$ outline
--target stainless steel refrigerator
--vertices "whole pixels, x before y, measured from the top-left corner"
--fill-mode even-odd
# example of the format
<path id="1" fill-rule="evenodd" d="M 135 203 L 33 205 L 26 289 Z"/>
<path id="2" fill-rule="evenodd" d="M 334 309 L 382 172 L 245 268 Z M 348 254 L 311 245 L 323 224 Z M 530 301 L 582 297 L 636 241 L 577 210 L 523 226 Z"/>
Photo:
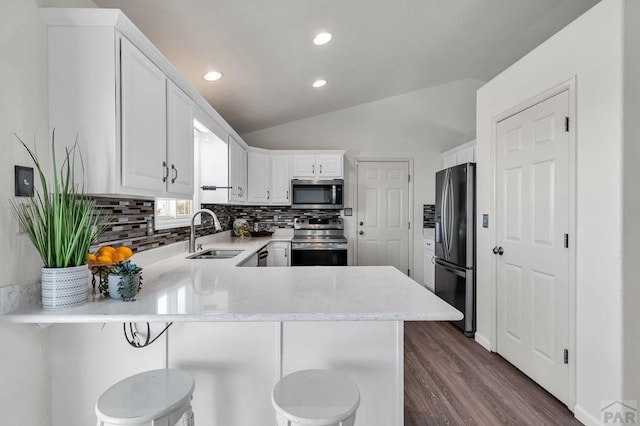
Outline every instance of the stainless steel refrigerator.
<path id="1" fill-rule="evenodd" d="M 475 288 L 475 203 L 475 163 L 467 163 L 436 172 L 435 246 L 435 294 L 462 312 L 465 316 L 462 320 L 454 322 L 469 337 L 473 337 L 476 329 Z"/>

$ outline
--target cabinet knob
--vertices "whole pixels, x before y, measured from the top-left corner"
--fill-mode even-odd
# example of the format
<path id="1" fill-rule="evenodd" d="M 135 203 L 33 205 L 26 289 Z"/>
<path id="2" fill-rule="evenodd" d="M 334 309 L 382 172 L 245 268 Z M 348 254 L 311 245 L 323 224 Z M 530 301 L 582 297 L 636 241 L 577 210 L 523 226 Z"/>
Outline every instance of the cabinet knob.
<path id="1" fill-rule="evenodd" d="M 163 161 L 162 165 L 164 170 L 164 173 L 162 181 L 165 182 L 167 181 L 169 174 L 169 170 L 166 161 Z"/>
<path id="2" fill-rule="evenodd" d="M 177 169 L 173 163 L 171 166 L 171 168 L 174 173 L 174 175 L 171 181 L 172 184 L 174 184 L 177 179 L 178 175 L 178 173 Z"/>

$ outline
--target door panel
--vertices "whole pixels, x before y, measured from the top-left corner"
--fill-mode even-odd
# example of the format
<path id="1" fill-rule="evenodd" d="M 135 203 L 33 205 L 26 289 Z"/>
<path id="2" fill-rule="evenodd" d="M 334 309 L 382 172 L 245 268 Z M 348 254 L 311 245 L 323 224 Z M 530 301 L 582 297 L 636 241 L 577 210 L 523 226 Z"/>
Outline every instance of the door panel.
<path id="1" fill-rule="evenodd" d="M 497 257 L 497 351 L 504 357 L 563 402 L 568 400 L 568 368 L 564 361 L 564 349 L 568 347 L 568 249 L 564 247 L 564 234 L 568 232 L 569 190 L 569 138 L 564 126 L 564 118 L 568 115 L 569 101 L 568 92 L 563 92 L 498 123 L 497 127 L 496 166 L 496 203 L 497 245 L 504 248 L 504 254 Z"/>
<path id="2" fill-rule="evenodd" d="M 372 265 L 391 265 L 403 272 L 408 274 L 409 232 L 409 199 L 408 162 L 358 162 L 358 196 L 357 228 L 358 232 L 357 247 L 357 264 L 361 266 Z"/>

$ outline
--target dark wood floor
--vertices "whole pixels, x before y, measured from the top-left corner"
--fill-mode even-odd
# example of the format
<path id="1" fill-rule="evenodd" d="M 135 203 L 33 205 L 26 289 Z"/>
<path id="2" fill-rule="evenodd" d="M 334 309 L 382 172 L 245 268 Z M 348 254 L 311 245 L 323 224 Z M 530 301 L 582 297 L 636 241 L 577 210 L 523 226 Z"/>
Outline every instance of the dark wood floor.
<path id="1" fill-rule="evenodd" d="M 467 338 L 451 324 L 438 322 L 406 322 L 405 327 L 405 426 L 452 425 L 580 425 L 571 412 L 560 402 L 497 354 L 488 352 L 472 339 Z"/>

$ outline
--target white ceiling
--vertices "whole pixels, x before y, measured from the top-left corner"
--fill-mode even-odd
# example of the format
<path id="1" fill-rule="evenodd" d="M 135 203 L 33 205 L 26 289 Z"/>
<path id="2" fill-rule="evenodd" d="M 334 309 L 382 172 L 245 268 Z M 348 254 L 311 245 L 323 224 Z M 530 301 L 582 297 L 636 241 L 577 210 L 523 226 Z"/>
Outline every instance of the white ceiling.
<path id="1" fill-rule="evenodd" d="M 93 0 L 100 7 L 121 9 L 147 36 L 201 94 L 240 134 L 368 102 L 465 78 L 489 80 L 594 5 L 597 0 L 254 0 Z M 328 45 L 318 47 L 312 44 L 313 35 L 322 30 L 332 31 L 334 38 Z M 201 76 L 211 68 L 225 73 L 218 82 L 205 82 Z M 313 89 L 310 84 L 318 78 L 329 80 L 322 89 Z"/>

